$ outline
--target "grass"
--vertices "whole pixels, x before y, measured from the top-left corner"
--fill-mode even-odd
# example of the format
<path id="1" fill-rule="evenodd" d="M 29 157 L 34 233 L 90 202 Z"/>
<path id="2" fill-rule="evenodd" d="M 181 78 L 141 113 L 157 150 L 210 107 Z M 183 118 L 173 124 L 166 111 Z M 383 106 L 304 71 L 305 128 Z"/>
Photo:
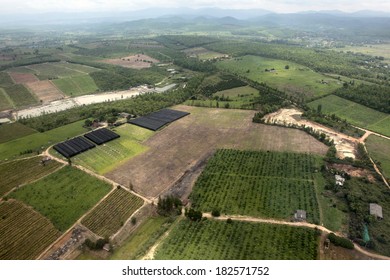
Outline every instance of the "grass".
<path id="1" fill-rule="evenodd" d="M 56 66 L 59 66 L 72 69 L 73 70 L 86 74 L 93 72 L 101 70 L 93 67 L 92 67 L 84 65 L 72 63 L 57 63 Z"/>
<path id="2" fill-rule="evenodd" d="M 10 87 L 4 88 L 4 89 L 9 97 L 12 101 L 15 106 L 18 107 L 26 106 L 38 103 L 37 99 L 30 93 L 24 85 L 17 84 Z"/>
<path id="3" fill-rule="evenodd" d="M 126 161 L 148 150 L 148 147 L 140 144 L 154 134 L 152 131 L 132 125 L 126 124 L 115 129 L 114 131 L 121 136 L 121 137 L 76 156 L 72 159 L 75 164 L 78 164 L 90 169 L 100 174 L 104 174 L 116 168 Z"/>
<path id="4" fill-rule="evenodd" d="M 12 101 L 7 94 L 3 88 L 0 88 L 0 111 L 1 111 L 14 108 Z"/>
<path id="5" fill-rule="evenodd" d="M 88 75 L 84 75 L 80 76 L 70 77 L 59 79 L 53 80 L 53 82 L 61 91 L 67 95 L 72 96 L 78 96 L 92 93 L 97 92 L 98 88 L 93 79 Z"/>
<path id="6" fill-rule="evenodd" d="M 58 171 L 36 182 L 19 189 L 12 193 L 10 196 L 29 205 L 52 221 L 56 228 L 63 232 L 73 224 L 86 212 L 91 208 L 111 190 L 110 185 L 91 176 L 86 173 L 72 167 L 66 166 Z"/>
<path id="7" fill-rule="evenodd" d="M 15 123 L 5 124 L 0 126 L 0 143 L 2 143 L 17 139 L 31 134 L 37 133 L 37 131 L 26 126 L 18 122 L 13 122 Z"/>
<path id="8" fill-rule="evenodd" d="M 245 87 L 240 87 L 222 91 L 216 92 L 218 93 L 213 94 L 214 100 L 187 100 L 184 104 L 192 106 L 208 107 L 215 108 L 219 107 L 224 108 L 225 106 L 229 106 L 229 108 L 238 109 L 253 109 L 253 104 L 254 98 L 259 96 L 259 91 L 249 86 L 243 86 Z"/>
<path id="9" fill-rule="evenodd" d="M 293 259 L 302 260 L 317 259 L 317 255 L 318 237 L 316 232 L 311 229 L 287 226 L 244 222 L 234 221 L 230 224 L 225 221 L 206 220 L 199 222 L 191 222 L 187 218 L 178 224 L 171 232 L 166 240 L 161 244 L 156 253 L 155 259 L 182 260 L 260 260 L 268 259 L 273 260 L 289 260 Z"/>
<path id="10" fill-rule="evenodd" d="M 60 232 L 44 217 L 38 213 L 27 207 L 20 202 L 15 201 L 0 202 L 0 212 L 2 217 L 0 220 L 0 260 L 31 260 L 35 259 L 53 242 L 60 236 Z"/>
<path id="11" fill-rule="evenodd" d="M 68 64 L 62 63 L 45 63 L 41 64 L 36 64 L 28 66 L 28 68 L 33 70 L 34 71 L 36 76 L 41 80 L 45 80 L 49 78 L 61 78 L 75 76 L 81 75 L 85 74 L 85 73 L 78 71 L 72 69 L 68 67 L 67 68 Z"/>
<path id="12" fill-rule="evenodd" d="M 380 162 L 379 166 L 380 166 L 388 182 L 390 182 L 390 140 L 374 135 L 370 135 L 366 141 L 366 146 L 368 150 L 369 154 L 376 162 Z"/>
<path id="13" fill-rule="evenodd" d="M 225 214 L 234 214 L 282 219 L 291 219 L 298 208 L 307 211 L 307 218 L 309 222 L 319 223 L 319 212 L 312 175 L 318 167 L 314 156 L 303 154 L 272 152 L 265 152 L 226 150 L 218 150 L 208 162 L 206 167 L 196 182 L 190 197 L 193 206 L 204 212 L 210 212 L 214 209 L 218 209 Z"/>
<path id="14" fill-rule="evenodd" d="M 374 45 L 356 46 L 348 46 L 340 49 L 340 48 L 334 49 L 337 51 L 352 51 L 350 52 L 360 53 L 373 56 L 380 56 L 384 57 L 385 61 L 386 62 L 390 62 L 390 55 L 389 51 L 390 45 L 388 44 L 372 44 Z"/>
<path id="15" fill-rule="evenodd" d="M 167 230 L 168 226 L 166 217 L 157 216 L 155 217 L 150 217 L 139 226 L 137 230 L 130 235 L 123 245 L 116 249 L 114 249 L 114 252 L 110 259 L 115 260 L 131 260 L 138 259 L 144 255 L 149 247 L 150 248 L 153 244 L 153 241 L 155 241 Z"/>
<path id="16" fill-rule="evenodd" d="M 334 114 L 341 118 L 345 119 L 352 124 L 361 127 L 383 134 L 390 137 L 390 114 L 383 113 L 348 100 L 334 95 L 330 95 L 323 98 L 316 100 L 312 102 L 308 103 L 308 106 L 314 109 L 317 109 L 318 105 L 322 105 L 322 112 L 328 114 Z"/>
<path id="17" fill-rule="evenodd" d="M 82 220 L 82 223 L 89 229 L 102 237 L 109 237 L 113 234 L 117 232 L 135 211 L 143 205 L 143 200 L 136 196 L 121 188 L 119 188 L 113 192 L 105 199 L 91 212 Z"/>
<path id="18" fill-rule="evenodd" d="M 264 82 L 270 86 L 294 95 L 302 96 L 308 99 L 328 94 L 332 92 L 336 89 L 342 86 L 340 81 L 315 72 L 307 67 L 289 61 L 279 60 L 249 55 L 243 57 L 226 60 L 221 61 L 217 63 L 218 68 L 243 76 L 258 82 Z M 274 69 L 277 71 L 271 72 L 266 72 L 265 69 Z M 289 65 L 289 69 L 285 69 L 285 65 Z"/>
<path id="19" fill-rule="evenodd" d="M 34 157 L 0 164 L 0 172 L 2 179 L 0 182 L 0 197 L 14 188 L 20 185 L 28 183 L 36 180 L 42 177 L 51 173 L 55 170 L 61 166 L 61 164 L 55 161 L 50 161 L 45 163 L 45 165 L 41 164 L 42 157 Z"/>
<path id="20" fill-rule="evenodd" d="M 13 81 L 7 72 L 0 72 L 0 87 L 9 87 L 15 84 L 14 83 Z"/>
<path id="21" fill-rule="evenodd" d="M 40 151 L 56 143 L 78 135 L 88 130 L 84 128 L 83 129 L 84 121 L 80 121 L 41 133 L 36 133 L 4 143 L 0 143 L 0 161 L 5 160 L 10 160 L 19 156 L 24 153 Z"/>

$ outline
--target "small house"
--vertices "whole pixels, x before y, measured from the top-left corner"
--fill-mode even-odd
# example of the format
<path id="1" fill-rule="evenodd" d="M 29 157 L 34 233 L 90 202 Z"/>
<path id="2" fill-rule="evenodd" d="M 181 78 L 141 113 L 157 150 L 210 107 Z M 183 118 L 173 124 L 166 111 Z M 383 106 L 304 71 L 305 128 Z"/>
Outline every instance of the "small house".
<path id="1" fill-rule="evenodd" d="M 304 210 L 296 210 L 295 215 L 294 213 L 294 217 L 295 221 L 306 221 L 306 211 Z"/>
<path id="2" fill-rule="evenodd" d="M 383 214 L 382 207 L 379 205 L 374 203 L 370 203 L 369 205 L 370 211 L 370 215 L 372 215 L 376 217 L 376 218 L 383 219 Z"/>
<path id="3" fill-rule="evenodd" d="M 345 177 L 344 179 L 341 175 L 335 175 L 336 186 L 343 186 L 345 181 Z"/>

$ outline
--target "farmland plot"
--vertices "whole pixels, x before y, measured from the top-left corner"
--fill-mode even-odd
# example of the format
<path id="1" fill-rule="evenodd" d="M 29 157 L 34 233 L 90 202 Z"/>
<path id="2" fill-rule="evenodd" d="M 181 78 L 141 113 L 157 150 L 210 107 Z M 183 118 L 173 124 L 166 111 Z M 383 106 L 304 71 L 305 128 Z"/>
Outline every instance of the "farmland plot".
<path id="1" fill-rule="evenodd" d="M 120 58 L 108 59 L 101 61 L 110 64 L 117 65 L 128 68 L 139 69 L 147 68 L 151 67 L 153 63 L 155 63 L 159 62 L 159 61 L 146 55 L 140 54 L 136 54 L 138 55 L 134 55 Z"/>
<path id="2" fill-rule="evenodd" d="M 34 157 L 0 164 L 0 173 L 2 178 L 0 182 L 0 197 L 14 188 L 22 184 L 25 184 L 38 179 L 46 175 L 51 173 L 55 170 L 61 166 L 61 164 L 55 161 L 50 161 L 45 163 L 44 165 L 41 163 L 42 157 Z"/>
<path id="3" fill-rule="evenodd" d="M 16 107 L 20 107 L 35 104 L 39 103 L 38 102 L 34 96 L 28 91 L 24 85 L 17 84 L 10 87 L 4 88 L 4 89 Z"/>
<path id="4" fill-rule="evenodd" d="M 82 220 L 82 224 L 83 224 L 92 231 L 97 234 L 103 237 L 110 236 L 119 230 L 122 226 L 127 220 L 138 208 L 142 206 L 143 200 L 136 196 L 121 188 L 114 191 L 105 199 L 90 213 Z"/>
<path id="5" fill-rule="evenodd" d="M 38 78 L 34 75 L 30 73 L 26 73 L 10 72 L 9 74 L 15 82 L 17 84 L 24 84 L 38 81 Z"/>
<path id="6" fill-rule="evenodd" d="M 12 200 L 0 203 L 0 212 L 2 216 L 0 220 L 0 260 L 16 260 L 20 259 L 24 260 L 37 258 L 41 252 L 45 249 L 60 236 L 60 232 L 50 223 L 50 221 L 38 213 L 27 207 L 20 202 Z"/>
<path id="7" fill-rule="evenodd" d="M 285 219 L 292 218 L 295 210 L 299 209 L 306 210 L 309 222 L 319 223 L 319 211 L 315 193 L 314 185 L 311 174 L 317 169 L 315 157 L 304 154 L 226 150 L 218 150 L 214 156 L 209 161 L 205 169 L 197 181 L 190 197 L 193 206 L 205 212 L 210 212 L 217 207 L 222 213 Z"/>
<path id="8" fill-rule="evenodd" d="M 13 107 L 13 105 L 10 99 L 6 93 L 3 88 L 0 88 L 0 111 L 6 110 L 8 109 L 12 109 Z"/>
<path id="9" fill-rule="evenodd" d="M 53 80 L 53 83 L 64 93 L 69 96 L 76 96 L 88 94 L 96 92 L 98 88 L 93 79 L 88 75 L 83 75 L 81 76 L 70 77 L 59 79 Z"/>
<path id="10" fill-rule="evenodd" d="M 55 87 L 51 81 L 39 81 L 27 84 L 27 86 L 39 99 L 41 101 L 44 103 L 49 103 L 49 102 L 63 98 L 63 94 L 62 93 L 57 87 Z"/>
<path id="11" fill-rule="evenodd" d="M 264 259 L 277 260 L 304 260 L 317 259 L 317 255 L 318 237 L 315 231 L 311 229 L 287 226 L 234 221 L 230 224 L 225 221 L 206 220 L 199 222 L 192 222 L 187 219 L 180 222 L 171 232 L 166 240 L 165 239 L 156 252 L 155 259 L 184 260 L 197 260 L 201 259 L 210 260 L 260 260 Z"/>

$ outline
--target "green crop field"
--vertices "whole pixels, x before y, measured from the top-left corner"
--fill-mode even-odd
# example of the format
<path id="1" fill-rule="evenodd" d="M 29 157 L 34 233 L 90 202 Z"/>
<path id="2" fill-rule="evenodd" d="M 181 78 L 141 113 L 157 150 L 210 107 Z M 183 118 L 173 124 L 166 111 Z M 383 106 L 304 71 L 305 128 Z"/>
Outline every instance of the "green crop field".
<path id="1" fill-rule="evenodd" d="M 108 237 L 117 232 L 135 211 L 142 206 L 143 200 L 136 196 L 121 188 L 115 190 L 82 220 L 82 224 L 95 233 L 103 237 Z"/>
<path id="2" fill-rule="evenodd" d="M 61 231 L 66 230 L 110 191 L 111 186 L 104 182 L 91 176 L 86 173 L 72 167 L 66 166 L 58 171 L 34 183 L 25 186 L 13 192 L 10 196 L 21 201 L 31 206 L 43 215 L 50 219 L 55 226 Z"/>
<path id="3" fill-rule="evenodd" d="M 28 68 L 34 71 L 34 74 L 41 80 L 45 80 L 49 78 L 61 78 L 74 76 L 86 74 L 78 70 L 74 70 L 69 67 L 67 63 L 42 63 L 44 64 L 39 64 L 29 65 Z"/>
<path id="4" fill-rule="evenodd" d="M 330 95 L 323 98 L 316 100 L 312 102 L 308 103 L 310 108 L 317 109 L 318 105 L 321 105 L 323 113 L 330 114 L 334 114 L 341 118 L 345 119 L 349 122 L 353 124 L 385 135 L 390 136 L 390 115 L 385 113 L 380 112 L 351 101 L 342 98 L 334 95 Z"/>
<path id="5" fill-rule="evenodd" d="M 254 98 L 259 96 L 259 91 L 249 86 L 243 86 L 245 87 L 240 87 L 222 91 L 212 94 L 215 99 L 211 100 L 187 100 L 184 104 L 191 106 L 209 107 L 214 108 L 220 107 L 221 108 L 225 108 L 226 104 L 228 104 L 229 108 L 238 109 L 253 109 L 253 104 Z M 220 100 L 216 100 L 216 98 L 220 98 Z"/>
<path id="6" fill-rule="evenodd" d="M 35 259 L 53 242 L 60 236 L 60 232 L 53 226 L 48 219 L 17 201 L 0 202 L 0 212 L 2 217 L 0 220 L 0 260 L 16 260 L 20 259 L 25 260 Z"/>
<path id="7" fill-rule="evenodd" d="M 42 157 L 34 157 L 26 159 L 17 160 L 0 164 L 0 173 L 2 177 L 0 184 L 0 197 L 14 188 L 19 186 L 19 185 L 28 183 L 36 180 L 46 175 L 51 173 L 61 166 L 61 164 L 55 161 L 50 161 L 45 163 L 44 165 L 41 163 Z"/>
<path id="8" fill-rule="evenodd" d="M 4 143 L 0 143 L 0 161 L 5 160 L 9 160 L 16 157 L 20 156 L 21 153 L 28 153 L 29 151 L 33 152 L 44 149 L 56 143 L 78 135 L 83 133 L 87 131 L 87 129 L 83 128 L 84 121 L 80 121 L 41 133 L 36 133 Z"/>
<path id="9" fill-rule="evenodd" d="M 92 72 L 99 71 L 100 69 L 84 65 L 72 63 L 58 63 L 55 65 L 60 66 L 80 72 L 82 74 L 88 74 Z"/>
<path id="10" fill-rule="evenodd" d="M 243 56 L 245 57 L 235 58 L 228 60 L 224 60 L 217 63 L 218 68 L 243 76 L 258 82 L 263 82 L 270 86 L 294 95 L 303 96 L 309 99 L 315 97 L 330 93 L 342 86 L 341 82 L 337 80 L 315 72 L 307 67 L 289 61 L 279 60 L 255 56 Z M 270 72 L 266 72 L 265 69 L 275 69 L 275 71 Z M 284 69 L 287 64 L 290 69 Z"/>
<path id="11" fill-rule="evenodd" d="M 131 158 L 148 150 L 148 147 L 142 145 L 142 141 L 146 140 L 154 134 L 152 131 L 139 127 L 133 125 L 125 124 L 113 130 L 122 137 L 114 140 L 78 155 L 71 160 L 76 164 L 78 164 L 90 169 L 100 174 L 104 174 L 114 169 Z"/>
<path id="12" fill-rule="evenodd" d="M 170 233 L 168 237 L 158 248 L 154 259 L 172 259 L 176 260 L 187 259 L 195 260 L 199 259 L 212 260 L 262 260 L 266 259 L 283 260 L 304 260 L 317 259 L 318 236 L 314 230 L 303 228 L 287 226 L 255 223 L 234 221 L 230 224 L 225 221 L 206 220 L 199 222 L 192 222 L 187 219 L 180 222 Z"/>
<path id="13" fill-rule="evenodd" d="M 15 106 L 18 107 L 30 105 L 38 103 L 37 99 L 30 93 L 24 85 L 17 84 L 19 85 L 14 85 L 10 87 L 4 88 L 4 89 L 9 97 L 12 101 Z"/>
<path id="14" fill-rule="evenodd" d="M 76 96 L 88 94 L 96 92 L 98 88 L 93 79 L 88 75 L 83 75 L 81 76 L 70 77 L 59 79 L 53 80 L 53 83 L 64 93 L 70 96 Z"/>
<path id="15" fill-rule="evenodd" d="M 384 175 L 387 179 L 387 180 L 390 184 L 390 140 L 374 135 L 370 135 L 366 141 L 366 146 L 368 150 L 369 154 L 376 162 L 380 162 L 380 166 L 383 171 Z"/>
<path id="16" fill-rule="evenodd" d="M 12 101 L 7 94 L 3 88 L 0 88 L 0 111 L 1 111 L 14 108 Z"/>
<path id="17" fill-rule="evenodd" d="M 205 212 L 210 212 L 214 209 L 218 209 L 225 214 L 235 214 L 283 219 L 291 219 L 295 211 L 299 209 L 307 211 L 307 218 L 309 222 L 319 223 L 319 212 L 312 175 L 318 167 L 316 157 L 305 154 L 253 151 L 218 150 L 214 156 L 209 160 L 207 166 L 197 181 L 190 197 L 193 206 Z"/>
<path id="18" fill-rule="evenodd" d="M 22 124 L 18 122 L 13 122 L 15 123 L 5 124 L 0 126 L 0 143 L 2 143 L 17 139 L 31 134 L 37 133 L 37 131 Z"/>

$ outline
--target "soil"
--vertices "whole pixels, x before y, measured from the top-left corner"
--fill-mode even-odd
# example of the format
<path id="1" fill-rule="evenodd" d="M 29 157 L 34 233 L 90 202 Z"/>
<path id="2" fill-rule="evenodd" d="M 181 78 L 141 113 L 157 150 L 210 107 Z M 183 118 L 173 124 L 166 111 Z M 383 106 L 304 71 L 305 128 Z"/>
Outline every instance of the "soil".
<path id="1" fill-rule="evenodd" d="M 37 82 L 28 83 L 27 86 L 38 98 L 38 99 L 42 101 L 43 104 L 46 104 L 52 101 L 64 98 L 64 96 L 62 92 L 56 87 L 54 85 L 51 81 L 35 81 Z"/>
<path id="2" fill-rule="evenodd" d="M 37 77 L 34 75 L 30 73 L 24 73 L 10 72 L 9 74 L 16 84 L 23 84 L 35 82 L 39 81 Z"/>
<path id="3" fill-rule="evenodd" d="M 140 54 L 120 58 L 110 59 L 106 59 L 102 61 L 102 62 L 110 64 L 118 65 L 123 67 L 137 69 L 149 68 L 154 63 L 158 63 L 159 61 L 146 55 Z"/>
<path id="4" fill-rule="evenodd" d="M 344 164 L 332 164 L 328 166 L 331 168 L 333 168 L 348 173 L 350 176 L 355 177 L 363 177 L 367 178 L 370 182 L 374 183 L 376 182 L 375 178 L 372 173 L 372 172 L 366 169 L 354 167 L 355 166 Z"/>

